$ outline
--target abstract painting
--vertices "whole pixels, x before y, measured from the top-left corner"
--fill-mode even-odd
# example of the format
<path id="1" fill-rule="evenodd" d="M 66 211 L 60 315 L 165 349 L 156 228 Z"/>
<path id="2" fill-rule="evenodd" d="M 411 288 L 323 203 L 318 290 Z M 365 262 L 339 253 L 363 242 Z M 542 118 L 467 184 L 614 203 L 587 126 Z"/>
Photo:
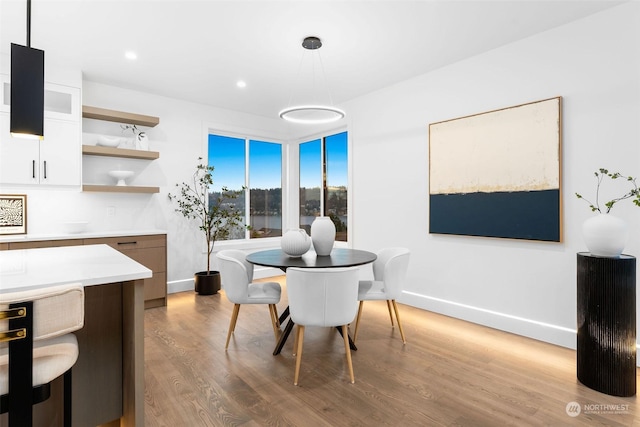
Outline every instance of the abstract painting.
<path id="1" fill-rule="evenodd" d="M 434 233 L 561 242 L 561 97 L 548 99 L 440 122 L 429 124 L 429 232 Z"/>
<path id="2" fill-rule="evenodd" d="M 26 224 L 27 217 L 26 214 L 26 195 L 0 195 L 0 234 L 25 234 L 27 229 Z"/>

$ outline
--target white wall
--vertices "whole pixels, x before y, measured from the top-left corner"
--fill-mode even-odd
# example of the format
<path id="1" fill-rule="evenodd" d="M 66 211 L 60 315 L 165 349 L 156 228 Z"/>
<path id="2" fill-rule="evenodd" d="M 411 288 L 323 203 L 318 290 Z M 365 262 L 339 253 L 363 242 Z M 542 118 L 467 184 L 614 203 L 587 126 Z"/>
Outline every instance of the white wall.
<path id="1" fill-rule="evenodd" d="M 460 62 L 358 99 L 345 106 L 351 119 L 350 133 L 353 143 L 353 246 L 374 250 L 391 245 L 407 246 L 412 252 L 408 285 L 401 302 L 558 344 L 575 348 L 576 302 L 576 252 L 585 250 L 581 235 L 581 223 L 592 215 L 586 203 L 575 199 L 574 192 L 593 194 L 595 190 L 594 171 L 603 166 L 637 177 L 640 173 L 639 155 L 640 129 L 640 4 L 633 2 Z M 440 121 L 556 96 L 563 96 L 563 243 L 551 243 L 428 234 L 428 124 Z M 629 201 L 614 208 L 614 212 L 629 222 L 632 236 L 624 253 L 638 254 L 639 212 Z"/>

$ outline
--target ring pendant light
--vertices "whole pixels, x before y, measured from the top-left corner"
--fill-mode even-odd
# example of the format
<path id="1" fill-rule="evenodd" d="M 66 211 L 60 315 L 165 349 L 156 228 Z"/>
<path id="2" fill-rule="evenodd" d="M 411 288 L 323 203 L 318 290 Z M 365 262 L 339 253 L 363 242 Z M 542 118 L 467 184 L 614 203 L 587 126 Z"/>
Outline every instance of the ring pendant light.
<path id="1" fill-rule="evenodd" d="M 306 104 L 287 107 L 279 112 L 279 117 L 290 122 L 304 124 L 320 124 L 333 122 L 341 119 L 345 117 L 344 111 L 331 105 L 313 104 Z M 310 36 L 304 39 L 302 43 L 303 48 L 309 50 L 318 50 L 322 45 L 321 41 L 318 37 Z M 319 53 L 318 54 L 322 70 L 323 77 L 325 76 L 324 69 Z M 331 101 L 330 94 L 327 87 L 327 92 Z"/>

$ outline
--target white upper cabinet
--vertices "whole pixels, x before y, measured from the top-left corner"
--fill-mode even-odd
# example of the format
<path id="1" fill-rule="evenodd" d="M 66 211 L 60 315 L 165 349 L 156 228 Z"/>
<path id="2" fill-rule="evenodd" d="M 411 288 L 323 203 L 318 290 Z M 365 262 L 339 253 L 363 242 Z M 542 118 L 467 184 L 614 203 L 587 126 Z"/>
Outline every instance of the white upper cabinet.
<path id="1" fill-rule="evenodd" d="M 81 182 L 80 159 L 80 135 L 78 123 L 60 120 L 45 119 L 44 126 L 44 140 L 35 140 L 12 137 L 10 133 L 9 113 L 0 113 L 0 129 L 2 136 L 0 143 L 0 185 L 18 185 L 31 184 L 57 186 L 79 186 Z"/>
<path id="2" fill-rule="evenodd" d="M 67 186 L 81 186 L 81 119 L 80 88 L 45 82 L 44 139 L 39 141 L 12 137 L 10 133 L 10 80 L 8 75 L 0 75 L 0 185 L 6 186 L 17 185 L 39 185 L 69 187 Z"/>
<path id="3" fill-rule="evenodd" d="M 80 92 L 79 88 L 47 82 L 45 82 L 44 109 L 44 115 L 45 119 L 49 118 L 63 120 L 76 121 L 80 121 L 81 115 Z M 0 75 L 0 89 L 1 93 L 0 100 L 2 101 L 0 105 L 0 111 L 5 112 L 10 112 L 10 100 L 11 94 L 10 77 L 7 75 Z"/>

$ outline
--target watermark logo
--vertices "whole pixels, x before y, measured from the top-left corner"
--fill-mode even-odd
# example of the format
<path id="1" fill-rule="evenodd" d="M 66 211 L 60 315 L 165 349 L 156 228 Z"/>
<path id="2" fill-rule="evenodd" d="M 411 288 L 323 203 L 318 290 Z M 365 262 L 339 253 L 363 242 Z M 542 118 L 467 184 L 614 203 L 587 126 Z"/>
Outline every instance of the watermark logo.
<path id="1" fill-rule="evenodd" d="M 568 416 L 572 417 L 576 417 L 580 414 L 582 409 L 580 404 L 574 401 L 567 403 L 566 407 L 565 409 Z"/>
<path id="2" fill-rule="evenodd" d="M 570 401 L 565 408 L 566 414 L 571 417 L 576 417 L 582 413 L 585 414 L 611 415 L 612 414 L 629 414 L 629 404 L 608 404 L 588 403 L 583 405 L 574 401 Z"/>

